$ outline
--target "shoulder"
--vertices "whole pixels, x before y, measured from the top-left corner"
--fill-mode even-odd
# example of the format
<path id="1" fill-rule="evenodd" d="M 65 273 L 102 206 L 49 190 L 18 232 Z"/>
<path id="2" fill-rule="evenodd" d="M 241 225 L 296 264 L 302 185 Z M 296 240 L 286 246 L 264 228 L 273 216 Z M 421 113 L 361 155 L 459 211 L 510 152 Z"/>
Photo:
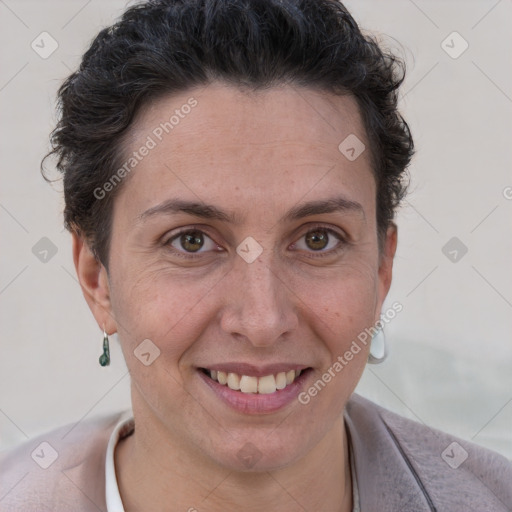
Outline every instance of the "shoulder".
<path id="1" fill-rule="evenodd" d="M 360 467 L 370 464 L 371 453 L 384 452 L 389 476 L 389 469 L 409 473 L 405 478 L 390 477 L 387 481 L 404 482 L 404 488 L 414 489 L 432 509 L 457 511 L 470 509 L 474 510 L 483 509 L 497 511 L 509 511 L 512 506 L 512 462 L 495 452 L 436 429 L 393 413 L 358 395 L 353 395 L 346 407 L 346 418 L 353 428 L 349 429 L 351 437 L 355 435 L 360 454 Z"/>
<path id="2" fill-rule="evenodd" d="M 64 510 L 84 511 L 89 510 L 105 510 L 104 498 L 105 456 L 109 438 L 116 425 L 130 415 L 131 411 L 124 411 L 112 415 L 92 418 L 58 428 L 39 436 L 0 454 L 0 509 L 5 512 L 17 510 L 29 511 Z"/>

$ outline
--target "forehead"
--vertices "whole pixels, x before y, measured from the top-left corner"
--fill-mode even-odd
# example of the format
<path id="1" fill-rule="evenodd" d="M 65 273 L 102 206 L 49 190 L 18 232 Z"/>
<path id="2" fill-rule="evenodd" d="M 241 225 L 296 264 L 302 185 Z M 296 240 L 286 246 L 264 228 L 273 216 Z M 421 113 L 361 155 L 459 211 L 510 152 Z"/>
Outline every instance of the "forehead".
<path id="1" fill-rule="evenodd" d="M 177 146 L 181 141 L 180 133 L 184 136 L 191 135 L 191 131 L 208 131 L 208 137 L 212 139 L 230 134 L 239 142 L 242 136 L 248 142 L 275 142 L 275 134 L 318 142 L 318 135 L 324 138 L 326 145 L 337 147 L 342 140 L 351 134 L 357 134 L 362 140 L 366 137 L 357 102 L 352 95 L 335 95 L 325 91 L 289 85 L 282 85 L 260 90 L 245 90 L 217 82 L 208 85 L 161 97 L 143 107 L 134 121 L 128 137 L 125 141 L 125 148 L 151 133 L 160 142 L 168 135 L 172 135 Z M 245 132 L 248 127 L 251 133 Z"/>
<path id="2" fill-rule="evenodd" d="M 357 103 L 352 96 L 340 96 L 304 88 L 285 86 L 256 91 L 243 91 L 232 86 L 215 83 L 158 99 L 141 110 L 124 144 L 125 161 L 145 146 L 150 148 L 129 175 L 121 196 L 129 196 L 130 206 L 145 209 L 175 195 L 211 203 L 217 200 L 248 207 L 258 201 L 262 207 L 265 201 L 298 201 L 307 194 L 309 199 L 339 191 L 348 196 L 372 195 L 374 183 L 367 140 Z M 361 197 L 347 198 L 361 201 Z"/>

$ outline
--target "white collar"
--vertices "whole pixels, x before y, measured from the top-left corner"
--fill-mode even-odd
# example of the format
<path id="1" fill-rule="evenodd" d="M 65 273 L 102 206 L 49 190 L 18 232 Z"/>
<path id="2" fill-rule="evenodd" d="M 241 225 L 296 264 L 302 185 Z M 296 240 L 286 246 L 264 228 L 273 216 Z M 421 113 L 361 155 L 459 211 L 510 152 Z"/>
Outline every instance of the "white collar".
<path id="1" fill-rule="evenodd" d="M 120 495 L 115 469 L 114 450 L 119 440 L 129 435 L 133 432 L 134 426 L 133 416 L 131 411 L 127 411 L 122 417 L 114 429 L 111 435 L 107 446 L 105 472 L 105 478 L 106 500 L 107 512 L 125 512 L 123 504 Z"/>

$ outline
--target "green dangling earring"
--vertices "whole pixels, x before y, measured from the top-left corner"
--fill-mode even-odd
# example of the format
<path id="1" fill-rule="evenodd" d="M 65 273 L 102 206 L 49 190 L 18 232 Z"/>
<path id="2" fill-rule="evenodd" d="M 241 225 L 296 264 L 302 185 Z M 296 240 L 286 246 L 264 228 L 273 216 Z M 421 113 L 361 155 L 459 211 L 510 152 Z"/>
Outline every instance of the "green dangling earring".
<path id="1" fill-rule="evenodd" d="M 102 367 L 110 365 L 109 339 L 108 336 L 105 330 L 103 330 L 104 335 L 103 340 L 103 353 L 99 358 L 99 362 Z"/>

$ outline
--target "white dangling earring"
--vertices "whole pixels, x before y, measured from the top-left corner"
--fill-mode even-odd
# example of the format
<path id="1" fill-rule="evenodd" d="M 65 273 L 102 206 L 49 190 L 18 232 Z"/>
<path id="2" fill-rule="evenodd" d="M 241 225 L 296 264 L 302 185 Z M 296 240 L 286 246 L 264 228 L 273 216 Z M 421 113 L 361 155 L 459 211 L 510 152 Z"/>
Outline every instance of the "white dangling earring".
<path id="1" fill-rule="evenodd" d="M 373 364 L 380 364 L 387 358 L 388 354 L 387 345 L 385 336 L 383 328 L 380 328 L 375 334 L 372 338 L 369 356 L 368 357 L 368 363 Z"/>

